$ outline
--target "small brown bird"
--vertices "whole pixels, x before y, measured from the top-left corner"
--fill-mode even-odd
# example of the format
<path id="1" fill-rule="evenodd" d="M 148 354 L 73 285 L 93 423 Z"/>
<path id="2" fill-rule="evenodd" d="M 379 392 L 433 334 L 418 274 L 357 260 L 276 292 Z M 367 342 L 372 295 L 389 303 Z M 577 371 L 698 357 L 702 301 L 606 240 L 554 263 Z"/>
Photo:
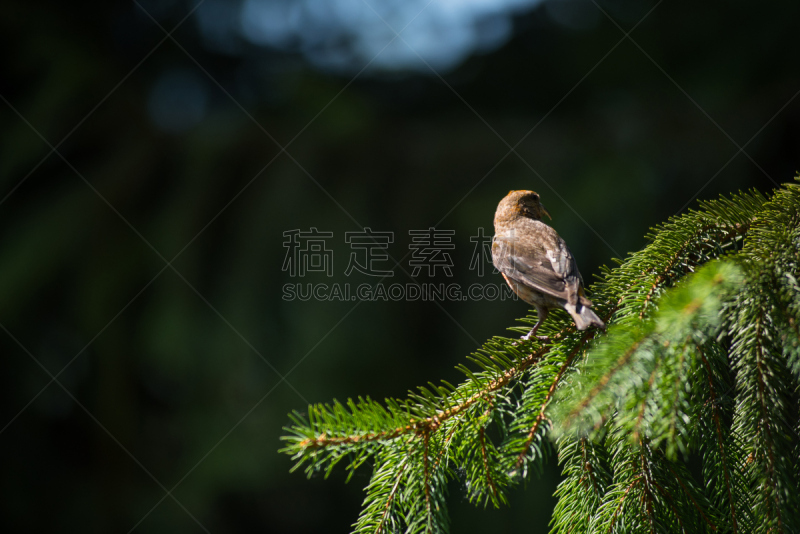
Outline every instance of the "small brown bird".
<path id="1" fill-rule="evenodd" d="M 494 218 L 495 234 L 492 245 L 493 262 L 513 291 L 523 300 L 536 308 L 539 320 L 522 340 L 529 340 L 536 332 L 548 315 L 549 309 L 559 307 L 565 309 L 573 318 L 579 331 L 593 325 L 600 328 L 606 328 L 604 324 L 590 308 L 592 304 L 584 295 L 583 281 L 575 261 L 567 245 L 554 229 L 541 221 L 542 214 L 550 216 L 540 201 L 539 195 L 532 191 L 519 190 L 510 192 L 499 204 Z"/>

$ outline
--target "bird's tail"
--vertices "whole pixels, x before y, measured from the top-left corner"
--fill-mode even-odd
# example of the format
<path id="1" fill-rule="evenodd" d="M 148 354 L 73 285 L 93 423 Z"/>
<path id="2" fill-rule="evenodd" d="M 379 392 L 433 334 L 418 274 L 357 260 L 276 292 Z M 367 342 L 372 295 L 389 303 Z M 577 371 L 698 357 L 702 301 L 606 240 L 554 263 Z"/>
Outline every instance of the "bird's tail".
<path id="1" fill-rule="evenodd" d="M 587 306 L 578 304 L 576 310 L 576 306 L 567 304 L 565 308 L 572 317 L 576 324 L 577 329 L 582 331 L 591 326 L 595 326 L 602 329 L 606 328 L 604 322 Z"/>

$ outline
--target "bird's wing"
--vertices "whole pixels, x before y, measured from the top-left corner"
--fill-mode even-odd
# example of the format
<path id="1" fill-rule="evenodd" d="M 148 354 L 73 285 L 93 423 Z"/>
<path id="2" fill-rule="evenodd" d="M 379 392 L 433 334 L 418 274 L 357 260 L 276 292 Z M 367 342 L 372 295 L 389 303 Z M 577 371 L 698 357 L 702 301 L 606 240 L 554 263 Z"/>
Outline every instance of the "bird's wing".
<path id="1" fill-rule="evenodd" d="M 592 304 L 583 295 L 583 281 L 578 269 L 577 264 L 568 247 L 564 241 L 557 234 L 554 245 L 546 251 L 546 257 L 550 260 L 552 268 L 558 275 L 563 277 L 565 283 L 566 299 L 572 304 L 577 304 L 578 300 L 587 301 L 583 304 Z"/>
<path id="2" fill-rule="evenodd" d="M 497 269 L 509 277 L 524 283 L 548 295 L 569 301 L 576 300 L 579 286 L 579 275 L 573 258 L 563 241 L 556 235 L 556 239 L 547 239 L 545 243 L 538 242 L 534 243 L 526 239 L 514 239 L 499 235 L 494 240 L 492 247 L 493 262 Z"/>

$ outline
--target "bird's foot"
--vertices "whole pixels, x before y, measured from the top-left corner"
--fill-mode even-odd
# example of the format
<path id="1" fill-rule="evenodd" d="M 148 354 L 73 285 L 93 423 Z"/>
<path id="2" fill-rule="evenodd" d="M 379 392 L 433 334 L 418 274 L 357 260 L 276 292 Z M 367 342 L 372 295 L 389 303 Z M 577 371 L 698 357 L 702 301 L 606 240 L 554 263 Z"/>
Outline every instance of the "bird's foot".
<path id="1" fill-rule="evenodd" d="M 514 343 L 513 345 L 520 345 L 534 338 L 542 342 L 549 342 L 549 337 L 545 336 L 535 336 L 535 335 L 542 323 L 545 316 L 546 316 L 546 312 L 540 312 L 540 319 L 526 335 L 520 337 L 520 341 Z"/>
<path id="2" fill-rule="evenodd" d="M 549 343 L 551 341 L 550 340 L 549 336 L 531 336 L 527 335 L 520 338 L 520 342 L 525 342 L 530 341 L 533 339 L 535 339 L 541 342 Z"/>
<path id="3" fill-rule="evenodd" d="M 528 335 L 521 336 L 520 340 L 513 343 L 514 346 L 522 345 L 526 342 L 531 341 L 533 338 L 543 343 L 550 343 L 550 339 L 549 336 L 534 336 L 532 331 Z"/>

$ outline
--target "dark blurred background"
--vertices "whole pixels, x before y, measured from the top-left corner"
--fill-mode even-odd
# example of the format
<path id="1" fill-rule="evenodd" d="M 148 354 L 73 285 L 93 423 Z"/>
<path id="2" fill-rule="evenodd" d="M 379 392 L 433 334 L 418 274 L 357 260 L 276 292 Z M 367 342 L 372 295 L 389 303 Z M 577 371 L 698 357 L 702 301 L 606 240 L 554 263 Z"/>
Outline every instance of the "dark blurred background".
<path id="1" fill-rule="evenodd" d="M 344 235 L 366 227 L 395 235 L 386 252 L 401 263 L 385 283 L 409 283 L 411 230 L 452 230 L 452 278 L 439 269 L 419 282 L 499 284 L 498 275 L 469 268 L 480 227 L 491 236 L 495 205 L 511 188 L 538 190 L 589 282 L 602 265 L 642 247 L 649 228 L 705 199 L 753 187 L 767 193 L 800 169 L 800 112 L 796 2 L 637 2 L 629 0 L 423 0 L 250 0 L 71 2 L 6 0 L 0 11 L 0 344 L 1 529 L 8 532 L 347 532 L 357 517 L 370 471 L 365 467 L 346 486 L 340 469 L 329 480 L 288 473 L 293 462 L 278 451 L 289 411 L 337 398 L 402 396 L 419 384 L 462 378 L 453 368 L 490 335 L 504 335 L 527 312 L 524 303 L 481 300 L 424 302 L 284 300 L 284 283 L 375 284 L 379 280 L 356 272 L 344 275 L 352 250 Z M 553 458 L 542 474 L 513 495 L 511 509 L 485 510 L 472 508 L 456 482 L 450 492 L 452 532 L 546 532 L 560 471 Z M 333 260 L 332 273 L 287 271 L 284 231 L 332 232 L 325 242 Z"/>

